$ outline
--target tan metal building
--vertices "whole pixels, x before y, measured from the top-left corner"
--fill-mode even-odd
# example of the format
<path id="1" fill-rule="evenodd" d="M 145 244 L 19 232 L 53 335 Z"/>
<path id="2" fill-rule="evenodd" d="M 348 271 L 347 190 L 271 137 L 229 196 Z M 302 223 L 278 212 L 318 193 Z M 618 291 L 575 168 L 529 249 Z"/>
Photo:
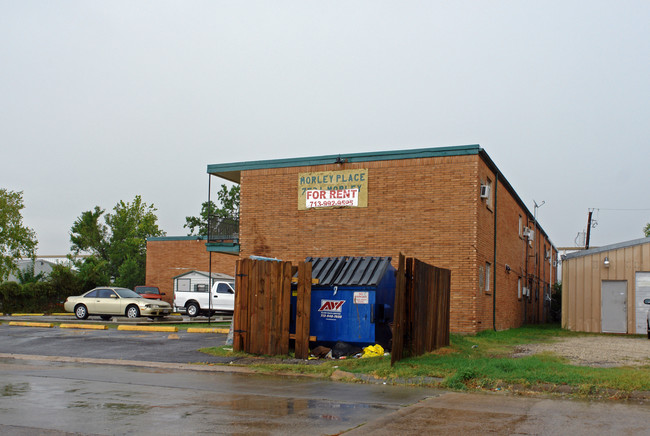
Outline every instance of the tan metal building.
<path id="1" fill-rule="evenodd" d="M 646 314 L 649 308 L 642 303 L 644 299 L 650 298 L 650 237 L 630 241 L 568 254 L 563 257 L 562 270 L 562 327 L 573 331 L 630 334 L 646 334 Z"/>

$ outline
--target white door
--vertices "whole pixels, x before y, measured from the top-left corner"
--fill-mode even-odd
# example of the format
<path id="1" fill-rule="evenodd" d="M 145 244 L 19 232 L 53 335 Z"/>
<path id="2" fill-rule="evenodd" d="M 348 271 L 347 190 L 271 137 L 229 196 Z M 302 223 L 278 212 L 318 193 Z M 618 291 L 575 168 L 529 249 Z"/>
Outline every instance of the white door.
<path id="1" fill-rule="evenodd" d="M 187 278 L 180 278 L 178 279 L 177 280 L 177 286 L 176 290 L 180 292 L 190 292 L 191 283 L 191 279 Z"/>
<path id="2" fill-rule="evenodd" d="M 650 272 L 637 272 L 636 275 L 635 285 L 636 321 L 635 325 L 637 334 L 646 334 L 647 332 L 646 320 L 647 314 L 650 309 L 650 306 L 643 303 L 643 299 L 650 299 Z"/>
<path id="3" fill-rule="evenodd" d="M 603 280 L 601 283 L 601 331 L 608 333 L 627 333 L 627 281 L 611 281 Z"/>
<path id="4" fill-rule="evenodd" d="M 212 294 L 213 300 L 213 310 L 226 311 L 234 311 L 234 290 L 230 283 L 223 282 L 218 282 L 213 285 L 213 290 Z"/>

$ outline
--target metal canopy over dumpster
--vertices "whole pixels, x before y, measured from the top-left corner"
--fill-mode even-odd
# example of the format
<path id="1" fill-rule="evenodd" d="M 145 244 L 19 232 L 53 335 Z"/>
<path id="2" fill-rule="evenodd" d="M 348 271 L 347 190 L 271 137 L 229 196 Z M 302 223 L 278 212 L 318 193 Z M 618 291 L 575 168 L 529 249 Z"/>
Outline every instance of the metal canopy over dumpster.
<path id="1" fill-rule="evenodd" d="M 306 261 L 312 263 L 312 279 L 317 279 L 311 287 L 310 335 L 316 336 L 318 343 L 334 343 L 339 341 L 359 345 L 365 345 L 378 343 L 386 348 L 390 346 L 391 333 L 389 324 L 393 318 L 393 308 L 395 292 L 395 269 L 391 264 L 391 257 L 307 257 Z"/>

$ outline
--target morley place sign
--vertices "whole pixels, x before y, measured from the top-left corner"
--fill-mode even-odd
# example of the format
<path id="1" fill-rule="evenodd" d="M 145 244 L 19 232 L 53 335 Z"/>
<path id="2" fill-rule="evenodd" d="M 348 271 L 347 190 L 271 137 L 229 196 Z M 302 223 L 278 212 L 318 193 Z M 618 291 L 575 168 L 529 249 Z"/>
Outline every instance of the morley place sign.
<path id="1" fill-rule="evenodd" d="M 363 169 L 352 170 L 300 173 L 298 183 L 298 210 L 304 210 L 318 208 L 345 207 L 367 207 L 368 179 L 368 169 Z"/>

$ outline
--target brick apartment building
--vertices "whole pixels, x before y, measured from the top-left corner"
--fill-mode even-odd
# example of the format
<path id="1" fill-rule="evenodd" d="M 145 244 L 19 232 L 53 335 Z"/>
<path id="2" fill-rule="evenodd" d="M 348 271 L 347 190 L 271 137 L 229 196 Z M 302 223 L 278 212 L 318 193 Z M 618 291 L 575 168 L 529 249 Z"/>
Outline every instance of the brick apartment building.
<path id="1" fill-rule="evenodd" d="M 190 268 L 206 270 L 209 266 L 207 251 L 212 253 L 213 270 L 233 275 L 235 258 L 256 255 L 297 262 L 309 256 L 391 256 L 395 265 L 400 252 L 436 266 L 451 270 L 451 332 L 471 333 L 493 328 L 500 330 L 546 320 L 551 285 L 556 281 L 557 251 L 525 205 L 484 150 L 478 145 L 325 156 L 209 165 L 208 174 L 240 185 L 240 215 L 238 239 L 223 239 L 211 234 L 208 243 L 191 238 L 155 238 L 148 243 L 147 284 L 154 284 L 162 277 L 160 269 L 190 267 L 192 256 L 199 256 L 204 267 L 194 266 Z M 200 254 L 182 254 L 179 246 Z M 171 285 L 171 275 L 164 279 Z"/>

